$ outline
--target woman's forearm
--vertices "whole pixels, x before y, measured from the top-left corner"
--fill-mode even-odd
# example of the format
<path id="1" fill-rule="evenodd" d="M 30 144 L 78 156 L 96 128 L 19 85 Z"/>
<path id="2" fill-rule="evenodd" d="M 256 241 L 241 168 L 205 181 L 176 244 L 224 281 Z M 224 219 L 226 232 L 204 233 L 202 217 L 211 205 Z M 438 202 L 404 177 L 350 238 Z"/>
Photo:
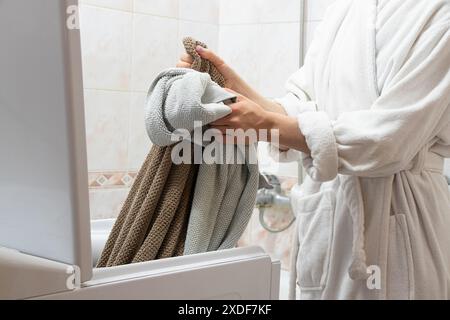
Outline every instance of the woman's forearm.
<path id="1" fill-rule="evenodd" d="M 230 89 L 246 97 L 261 106 L 264 110 L 275 113 L 286 114 L 283 108 L 278 104 L 265 98 L 255 90 L 245 81 L 236 72 L 211 50 L 198 46 L 196 50 L 201 57 L 213 63 L 218 70 L 225 78 L 225 86 Z M 177 65 L 178 67 L 187 68 L 192 68 L 193 58 L 189 55 L 184 53 Z"/>
<path id="2" fill-rule="evenodd" d="M 264 97 L 244 81 L 241 78 L 237 83 L 236 88 L 231 88 L 235 91 L 241 94 L 261 106 L 264 110 L 275 113 L 286 115 L 286 113 L 283 107 L 277 103 L 268 99 Z"/>
<path id="3" fill-rule="evenodd" d="M 212 127 L 217 129 L 226 134 L 226 130 L 233 129 L 240 129 L 247 130 L 251 129 L 260 130 L 267 130 L 268 135 L 262 133 L 258 136 L 260 140 L 275 143 L 282 150 L 294 149 L 304 153 L 309 154 L 310 152 L 296 118 L 288 116 L 282 106 L 263 97 L 249 86 L 243 82 L 240 87 L 235 86 L 231 89 L 237 93 L 238 97 L 237 102 L 231 105 L 232 113 L 229 115 L 212 123 Z M 276 131 L 276 135 L 272 135 L 272 131 Z"/>
<path id="4" fill-rule="evenodd" d="M 275 113 L 270 113 L 266 116 L 267 120 L 267 125 L 266 125 L 269 130 L 275 130 L 278 132 L 277 137 L 270 135 L 269 138 L 270 142 L 277 142 L 282 150 L 288 149 L 292 149 L 303 152 L 303 153 L 310 154 L 310 150 L 306 142 L 305 136 L 302 133 L 297 119 L 283 114 Z M 277 139 L 279 141 L 274 141 Z"/>

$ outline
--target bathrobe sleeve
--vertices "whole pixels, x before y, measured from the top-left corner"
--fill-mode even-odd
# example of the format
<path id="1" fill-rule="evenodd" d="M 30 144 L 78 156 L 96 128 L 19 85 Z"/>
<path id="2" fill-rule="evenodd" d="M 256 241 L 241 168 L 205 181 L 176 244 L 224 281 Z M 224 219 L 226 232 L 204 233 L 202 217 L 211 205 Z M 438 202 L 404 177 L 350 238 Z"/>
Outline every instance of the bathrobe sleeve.
<path id="1" fill-rule="evenodd" d="M 297 114 L 300 129 L 304 135 L 311 152 L 311 156 L 303 155 L 303 164 L 310 177 L 317 181 L 328 181 L 334 179 L 338 173 L 366 177 L 379 177 L 391 175 L 405 169 L 421 149 L 431 142 L 450 122 L 450 32 L 447 24 L 424 39 L 412 50 L 392 81 L 385 86 L 382 93 L 372 106 L 341 114 L 336 120 L 331 120 L 325 111 L 305 111 Z M 303 85 L 297 82 L 297 87 Z"/>

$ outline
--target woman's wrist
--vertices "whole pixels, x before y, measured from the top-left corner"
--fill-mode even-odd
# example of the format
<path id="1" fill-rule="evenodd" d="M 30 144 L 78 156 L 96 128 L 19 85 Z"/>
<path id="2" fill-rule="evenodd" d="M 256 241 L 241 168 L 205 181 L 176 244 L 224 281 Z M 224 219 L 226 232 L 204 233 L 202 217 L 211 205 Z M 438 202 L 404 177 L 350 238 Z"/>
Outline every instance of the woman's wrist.
<path id="1" fill-rule="evenodd" d="M 264 111 L 264 128 L 268 131 L 267 142 L 273 143 L 279 147 L 281 151 L 286 151 L 290 149 L 294 149 L 309 154 L 310 151 L 306 143 L 306 140 L 299 127 L 298 121 L 296 118 L 281 114 Z"/>
<path id="2" fill-rule="evenodd" d="M 259 129 L 265 131 L 261 136 L 262 139 L 259 141 L 268 142 L 277 142 L 274 140 L 279 140 L 280 132 L 279 128 L 283 125 L 281 124 L 282 120 L 280 118 L 280 114 L 275 113 L 270 111 L 264 110 L 262 113 L 262 120 L 259 126 L 258 125 Z"/>
<path id="3" fill-rule="evenodd" d="M 250 99 L 251 100 L 255 100 L 253 99 L 254 93 L 255 91 L 252 89 L 250 85 L 246 83 L 243 79 L 238 76 L 237 75 L 235 79 L 231 81 L 232 85 L 230 89 Z"/>
<path id="4" fill-rule="evenodd" d="M 250 85 L 237 75 L 230 83 L 231 85 L 230 89 L 244 96 L 253 101 L 262 107 L 266 111 L 278 113 L 282 114 L 287 115 L 287 114 L 283 107 L 279 104 L 273 101 L 266 98 L 255 90 Z"/>
<path id="5" fill-rule="evenodd" d="M 279 104 L 272 100 L 266 98 L 253 89 L 251 87 L 249 90 L 250 92 L 248 98 L 253 101 L 257 103 L 265 110 L 272 113 L 276 113 L 284 115 L 288 115 L 287 114 L 284 108 Z"/>

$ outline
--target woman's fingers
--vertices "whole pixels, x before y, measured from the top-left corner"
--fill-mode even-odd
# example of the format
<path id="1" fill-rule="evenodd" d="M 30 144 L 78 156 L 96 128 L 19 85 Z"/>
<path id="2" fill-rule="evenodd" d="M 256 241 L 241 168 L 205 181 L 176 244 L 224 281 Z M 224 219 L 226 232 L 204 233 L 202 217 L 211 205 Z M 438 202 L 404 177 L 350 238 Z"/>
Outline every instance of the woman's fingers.
<path id="1" fill-rule="evenodd" d="M 197 46 L 196 50 L 199 55 L 203 58 L 208 60 L 212 63 L 217 67 L 220 68 L 223 64 L 224 66 L 224 61 L 217 55 L 212 51 L 208 49 L 206 49 L 200 46 Z"/>
<path id="2" fill-rule="evenodd" d="M 215 126 L 213 127 L 220 126 L 225 126 L 230 127 L 233 122 L 233 114 L 229 114 L 229 115 L 215 121 L 211 123 L 211 126 Z"/>
<path id="3" fill-rule="evenodd" d="M 212 128 L 219 131 L 222 135 L 222 143 L 227 144 L 237 144 L 239 140 L 238 139 L 236 136 L 232 135 L 230 137 L 229 132 L 226 131 L 231 129 L 231 128 L 227 126 L 216 126 L 212 127 Z"/>
<path id="4" fill-rule="evenodd" d="M 246 97 L 237 92 L 233 90 L 228 88 L 223 88 L 227 91 L 233 94 L 237 97 L 237 102 L 243 101 L 243 100 L 247 99 Z"/>
<path id="5" fill-rule="evenodd" d="M 186 63 L 191 64 L 195 61 L 194 60 L 191 55 L 187 54 L 188 53 L 183 53 L 180 58 L 181 61 Z"/>
<path id="6" fill-rule="evenodd" d="M 230 128 L 224 127 L 216 127 L 213 129 L 218 129 L 222 136 L 222 138 L 221 142 L 224 144 L 233 144 L 231 145 L 242 144 L 247 145 L 255 143 L 256 142 L 246 136 L 241 138 L 235 135 L 229 135 L 226 131 Z"/>
<path id="7" fill-rule="evenodd" d="M 185 53 L 181 55 L 180 59 L 176 65 L 177 68 L 192 68 L 193 59 L 189 54 Z"/>
<path id="8" fill-rule="evenodd" d="M 229 121 L 227 119 L 223 118 L 224 119 L 220 119 L 210 124 L 213 127 L 220 127 L 225 126 L 229 127 Z"/>
<path id="9" fill-rule="evenodd" d="M 225 88 L 223 89 L 230 93 L 237 95 L 235 96 L 240 96 L 240 94 L 231 89 L 227 88 Z"/>
<path id="10" fill-rule="evenodd" d="M 192 66 L 193 65 L 185 62 L 179 61 L 176 66 L 178 68 L 189 68 L 189 70 Z"/>

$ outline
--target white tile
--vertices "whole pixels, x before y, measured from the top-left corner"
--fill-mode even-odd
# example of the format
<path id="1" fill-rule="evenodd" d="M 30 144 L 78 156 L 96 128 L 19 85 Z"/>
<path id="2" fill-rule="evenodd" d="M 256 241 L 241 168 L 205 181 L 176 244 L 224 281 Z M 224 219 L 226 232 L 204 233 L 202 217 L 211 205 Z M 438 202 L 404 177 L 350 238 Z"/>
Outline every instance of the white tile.
<path id="1" fill-rule="evenodd" d="M 79 0 L 80 5 L 81 4 L 87 4 L 101 7 L 114 9 L 127 11 L 131 11 L 133 6 L 133 0 Z"/>
<path id="2" fill-rule="evenodd" d="M 220 31 L 219 54 L 234 70 L 240 74 L 243 79 L 256 88 L 259 88 L 260 76 L 260 58 L 261 52 L 259 39 L 261 39 L 259 25 L 226 25 L 220 27 Z"/>
<path id="3" fill-rule="evenodd" d="M 127 90 L 130 86 L 131 56 L 132 14 L 125 12 L 89 6 L 80 6 L 81 36 L 83 64 L 83 69 L 84 87 L 91 88 L 115 90 Z"/>
<path id="4" fill-rule="evenodd" d="M 321 22 L 319 21 L 310 21 L 305 23 L 305 52 L 307 52 L 314 38 L 317 27 L 319 26 Z"/>
<path id="5" fill-rule="evenodd" d="M 179 9 L 179 0 L 134 0 L 134 12 L 141 13 L 156 15 L 160 16 L 177 18 Z"/>
<path id="6" fill-rule="evenodd" d="M 261 41 L 260 74 L 261 77 L 259 85 L 259 89 L 262 94 L 267 97 L 282 97 L 286 92 L 285 85 L 289 77 L 298 70 L 300 66 L 299 55 L 300 50 L 299 46 L 300 42 L 300 23 L 278 23 L 276 24 L 264 24 L 260 26 Z"/>
<path id="7" fill-rule="evenodd" d="M 219 0 L 179 0 L 179 19 L 184 20 L 199 22 L 203 22 L 213 24 L 219 24 Z"/>
<path id="8" fill-rule="evenodd" d="M 175 66 L 178 58 L 177 52 L 179 39 L 178 38 L 178 22 L 174 19 L 155 17 L 147 15 L 136 14 L 134 20 L 134 25 L 132 68 L 132 91 L 147 91 L 151 83 L 157 75 L 164 69 Z"/>
<path id="9" fill-rule="evenodd" d="M 262 0 L 221 0 L 220 5 L 220 24 L 239 24 L 258 23 L 260 18 Z M 278 1 L 273 1 L 276 3 Z"/>
<path id="10" fill-rule="evenodd" d="M 117 218 L 118 215 L 129 192 L 129 188 L 120 188 L 116 189 L 98 189 L 90 190 L 89 194 L 90 206 L 90 215 L 92 220 L 107 219 Z"/>
<path id="11" fill-rule="evenodd" d="M 146 93 L 133 93 L 131 98 L 129 135 L 128 152 L 128 170 L 135 171 L 141 168 L 142 165 L 152 146 L 151 142 L 147 134 L 145 124 L 145 109 Z"/>
<path id="12" fill-rule="evenodd" d="M 194 38 L 207 44 L 210 49 L 217 52 L 218 48 L 219 36 L 219 26 L 216 26 L 197 22 L 179 21 L 179 33 L 178 38 L 179 50 L 179 54 L 184 53 L 184 47 L 183 49 L 182 39 L 187 36 L 195 37 Z"/>
<path id="13" fill-rule="evenodd" d="M 85 94 L 86 130 L 87 138 L 88 162 L 89 171 L 114 171 L 127 169 L 127 155 L 128 143 L 130 94 L 125 92 L 118 92 L 86 89 Z"/>
<path id="14" fill-rule="evenodd" d="M 260 15 L 260 22 L 264 23 L 269 22 L 299 22 L 301 14 L 300 9 L 300 0 L 262 0 L 261 10 Z"/>
<path id="15" fill-rule="evenodd" d="M 306 8 L 307 16 L 306 20 L 309 21 L 317 21 L 323 19 L 324 15 L 328 6 L 332 4 L 335 0 L 306 0 Z"/>

